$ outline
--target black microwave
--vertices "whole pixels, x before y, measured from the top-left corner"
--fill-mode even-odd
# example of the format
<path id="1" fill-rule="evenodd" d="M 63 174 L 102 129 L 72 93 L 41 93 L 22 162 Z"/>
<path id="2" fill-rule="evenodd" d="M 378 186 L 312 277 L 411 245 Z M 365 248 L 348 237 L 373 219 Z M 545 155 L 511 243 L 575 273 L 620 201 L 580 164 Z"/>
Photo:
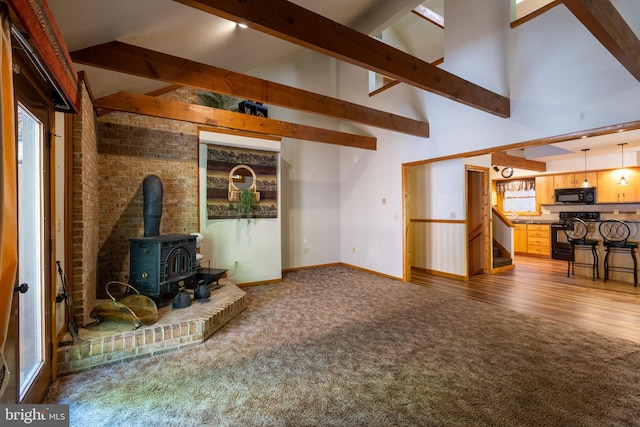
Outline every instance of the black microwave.
<path id="1" fill-rule="evenodd" d="M 586 188 L 575 188 L 555 189 L 555 204 L 594 204 L 596 201 L 596 187 L 588 187 Z"/>

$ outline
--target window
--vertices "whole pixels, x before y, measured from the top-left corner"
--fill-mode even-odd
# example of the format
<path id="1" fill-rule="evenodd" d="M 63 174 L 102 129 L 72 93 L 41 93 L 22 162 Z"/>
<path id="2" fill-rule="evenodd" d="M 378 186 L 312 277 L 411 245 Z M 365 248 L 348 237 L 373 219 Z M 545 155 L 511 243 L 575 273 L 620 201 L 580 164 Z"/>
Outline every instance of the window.
<path id="1" fill-rule="evenodd" d="M 496 182 L 496 190 L 502 201 L 502 210 L 505 212 L 532 213 L 537 211 L 536 202 L 535 179 L 516 179 L 518 180 L 500 181 Z"/>
<path id="2" fill-rule="evenodd" d="M 503 211 L 508 212 L 536 212 L 536 200 L 535 189 L 531 190 L 509 191 L 505 191 L 503 202 Z"/>

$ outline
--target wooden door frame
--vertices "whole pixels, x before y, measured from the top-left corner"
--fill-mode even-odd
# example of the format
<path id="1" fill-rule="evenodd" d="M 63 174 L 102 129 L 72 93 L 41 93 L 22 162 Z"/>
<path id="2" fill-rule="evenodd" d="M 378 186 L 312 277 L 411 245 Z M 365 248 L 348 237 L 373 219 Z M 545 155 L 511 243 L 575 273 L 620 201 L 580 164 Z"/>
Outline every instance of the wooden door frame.
<path id="1" fill-rule="evenodd" d="M 490 168 L 470 165 L 465 165 L 465 189 L 466 211 L 466 224 L 467 234 L 470 230 L 470 221 L 472 209 L 479 209 L 482 217 L 480 235 L 483 242 L 482 247 L 482 273 L 490 273 L 492 260 L 490 255 L 491 251 L 491 244 L 490 215 L 491 211 L 490 206 L 490 199 L 491 195 L 490 188 Z M 469 185 L 469 180 L 474 174 L 480 174 L 482 191 L 485 193 L 480 196 L 481 203 L 479 207 L 473 205 Z M 471 277 L 470 266 L 470 257 L 474 256 L 467 245 L 467 277 Z"/>

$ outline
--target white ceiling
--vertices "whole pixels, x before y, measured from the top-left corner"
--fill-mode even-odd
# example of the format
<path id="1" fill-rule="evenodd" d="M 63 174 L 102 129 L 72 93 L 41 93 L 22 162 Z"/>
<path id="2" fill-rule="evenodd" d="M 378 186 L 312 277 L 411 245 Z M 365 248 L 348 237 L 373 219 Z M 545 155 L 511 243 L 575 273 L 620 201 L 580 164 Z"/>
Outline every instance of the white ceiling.
<path id="1" fill-rule="evenodd" d="M 251 71 L 303 48 L 293 44 L 251 29 L 240 29 L 236 24 L 170 0 L 47 0 L 69 52 L 116 40 L 249 75 Z M 354 27 L 363 32 L 379 31 L 395 21 L 393 32 L 405 45 L 409 53 L 426 61 L 433 61 L 442 55 L 442 34 L 438 37 L 433 33 L 441 30 L 410 13 L 416 5 L 422 4 L 439 13 L 444 15 L 443 0 L 295 0 L 294 3 L 340 23 Z M 165 83 L 76 64 L 77 69 L 86 71 L 94 96 L 98 98 L 122 90 L 138 93 L 146 93 L 165 87 Z M 583 148 L 589 148 L 589 156 L 606 155 L 620 152 L 619 142 L 626 142 L 625 152 L 640 151 L 640 130 L 555 144 L 573 154 L 566 154 L 561 158 L 584 157 Z M 526 157 L 545 162 L 559 159 L 557 154 L 525 152 Z M 435 43 L 415 43 L 416 40 L 439 40 Z M 640 19 L 633 14 L 633 25 Z"/>

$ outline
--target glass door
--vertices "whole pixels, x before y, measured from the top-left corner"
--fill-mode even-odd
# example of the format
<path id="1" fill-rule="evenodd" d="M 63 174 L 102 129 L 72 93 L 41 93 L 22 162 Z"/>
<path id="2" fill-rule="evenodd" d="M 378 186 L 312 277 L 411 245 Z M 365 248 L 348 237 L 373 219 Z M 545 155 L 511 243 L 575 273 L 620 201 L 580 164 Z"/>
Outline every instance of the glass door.
<path id="1" fill-rule="evenodd" d="M 19 401 L 23 401 L 46 363 L 45 342 L 45 303 L 44 298 L 45 282 L 45 224 L 43 172 L 44 132 L 43 123 L 22 104 L 18 104 L 17 112 L 18 130 L 17 136 L 18 178 L 18 248 L 19 256 L 18 283 L 21 287 L 15 295 L 18 300 L 18 340 L 19 352 L 18 363 L 19 367 L 18 390 Z"/>

